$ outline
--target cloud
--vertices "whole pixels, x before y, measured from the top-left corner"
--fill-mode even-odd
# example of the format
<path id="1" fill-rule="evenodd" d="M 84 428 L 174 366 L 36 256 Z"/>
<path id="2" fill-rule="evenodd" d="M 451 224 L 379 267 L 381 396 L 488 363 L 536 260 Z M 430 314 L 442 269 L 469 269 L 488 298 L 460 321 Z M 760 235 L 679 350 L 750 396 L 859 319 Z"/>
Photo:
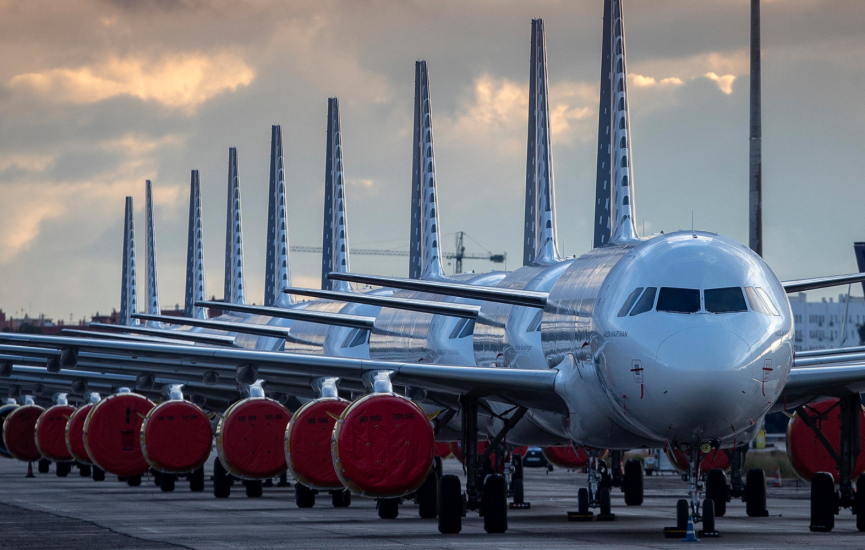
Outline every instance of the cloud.
<path id="1" fill-rule="evenodd" d="M 117 96 L 131 96 L 146 102 L 154 101 L 171 108 L 181 108 L 192 110 L 211 98 L 221 93 L 249 85 L 255 77 L 255 71 L 241 58 L 233 54 L 225 53 L 209 56 L 198 52 L 175 55 L 167 55 L 153 61 L 141 56 L 113 57 L 95 64 L 73 68 L 57 68 L 14 76 L 8 83 L 12 87 L 35 92 L 54 102 L 80 104 L 94 103 Z"/>
<path id="2" fill-rule="evenodd" d="M 684 84 L 683 80 L 677 77 L 669 77 L 658 80 L 654 77 L 637 74 L 631 74 L 628 76 L 630 85 L 640 88 L 649 88 L 659 86 L 679 86 Z"/>
<path id="3" fill-rule="evenodd" d="M 713 72 L 709 72 L 704 75 L 708 79 L 715 81 L 721 91 L 729 96 L 732 92 L 732 85 L 736 79 L 736 75 L 728 74 L 720 76 Z"/>
<path id="4" fill-rule="evenodd" d="M 26 153 L 15 153 L 0 157 L 0 172 L 14 168 L 29 172 L 42 172 L 56 160 L 56 155 L 50 154 Z"/>

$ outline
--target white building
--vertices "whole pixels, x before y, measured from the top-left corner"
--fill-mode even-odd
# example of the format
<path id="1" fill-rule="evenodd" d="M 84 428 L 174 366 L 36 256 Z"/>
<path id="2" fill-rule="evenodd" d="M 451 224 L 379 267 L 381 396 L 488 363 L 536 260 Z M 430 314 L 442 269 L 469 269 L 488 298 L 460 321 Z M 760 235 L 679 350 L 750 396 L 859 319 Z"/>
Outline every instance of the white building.
<path id="1" fill-rule="evenodd" d="M 849 306 L 846 302 L 847 294 L 840 294 L 837 302 L 831 298 L 816 302 L 806 301 L 806 292 L 789 296 L 794 318 L 795 337 L 794 337 L 795 351 L 818 350 L 865 345 L 860 339 L 858 328 L 865 323 L 865 297 L 850 297 Z M 846 325 L 844 321 L 845 307 L 847 315 Z"/>

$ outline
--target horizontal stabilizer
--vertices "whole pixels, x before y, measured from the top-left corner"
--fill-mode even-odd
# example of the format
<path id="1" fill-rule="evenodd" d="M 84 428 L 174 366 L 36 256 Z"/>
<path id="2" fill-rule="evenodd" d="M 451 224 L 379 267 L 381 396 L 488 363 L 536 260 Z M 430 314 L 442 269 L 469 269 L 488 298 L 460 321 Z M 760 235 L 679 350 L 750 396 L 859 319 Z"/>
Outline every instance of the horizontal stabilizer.
<path id="1" fill-rule="evenodd" d="M 797 359 L 803 358 L 824 357 L 824 356 L 841 355 L 847 356 L 851 354 L 865 353 L 865 346 L 857 346 L 855 347 L 835 348 L 829 349 L 813 350 L 797 352 L 795 354 L 794 367 Z"/>
<path id="2" fill-rule="evenodd" d="M 144 342 L 171 343 L 175 343 L 176 341 L 151 336 L 131 334 L 125 334 L 113 333 L 91 330 L 67 329 L 60 330 L 60 335 L 74 337 L 78 336 L 86 338 L 98 338 L 110 340 L 140 341 Z"/>
<path id="3" fill-rule="evenodd" d="M 797 292 L 845 285 L 865 281 L 865 273 L 857 273 L 852 274 L 787 281 L 781 283 L 784 289 L 788 294 Z"/>
<path id="4" fill-rule="evenodd" d="M 211 308 L 244 313 L 296 320 L 301 321 L 369 330 L 373 328 L 375 317 L 313 311 L 307 311 L 299 309 L 291 309 L 263 306 L 253 306 L 241 304 L 231 304 L 213 301 L 206 301 L 202 302 L 196 302 L 196 306 Z"/>
<path id="5" fill-rule="evenodd" d="M 341 273 L 332 272 L 328 275 L 332 279 L 379 286 L 459 297 L 528 307 L 543 308 L 547 301 L 549 294 L 545 292 L 509 289 L 473 285 L 450 282 L 408 279 L 392 277 Z"/>
<path id="6" fill-rule="evenodd" d="M 234 345 L 234 337 L 197 333 L 193 333 L 186 331 L 180 331 L 172 329 L 160 329 L 137 326 L 128 326 L 97 323 L 90 323 L 88 326 L 102 330 L 107 330 L 133 334 L 163 338 L 171 340 L 181 340 L 198 343 L 211 345 L 230 346 Z M 178 319 L 178 317 L 171 316 L 172 319 Z"/>
<path id="7" fill-rule="evenodd" d="M 476 319 L 480 311 L 480 306 L 410 299 L 371 295 L 367 294 L 308 289 L 288 288 L 284 291 L 291 294 L 338 301 L 371 305 L 438 315 Z"/>
<path id="8" fill-rule="evenodd" d="M 151 320 L 160 321 L 164 323 L 203 328 L 228 332 L 242 333 L 265 337 L 284 339 L 288 338 L 288 329 L 274 326 L 211 320 L 197 319 L 171 316 L 138 314 L 132 316 L 142 320 Z"/>

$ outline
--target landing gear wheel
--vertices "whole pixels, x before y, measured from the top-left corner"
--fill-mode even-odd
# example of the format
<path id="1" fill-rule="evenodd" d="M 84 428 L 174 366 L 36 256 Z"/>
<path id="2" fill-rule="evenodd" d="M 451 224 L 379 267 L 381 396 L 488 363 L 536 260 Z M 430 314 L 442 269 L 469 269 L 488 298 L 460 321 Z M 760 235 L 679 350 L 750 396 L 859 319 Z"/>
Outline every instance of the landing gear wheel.
<path id="1" fill-rule="evenodd" d="M 703 532 L 703 536 L 710 537 L 714 537 L 718 536 L 715 525 L 716 509 L 715 501 L 709 498 L 706 498 L 703 503 L 702 518 Z"/>
<path id="2" fill-rule="evenodd" d="M 42 474 L 47 473 L 49 472 L 51 462 L 46 459 L 43 458 L 38 461 L 38 472 Z"/>
<path id="3" fill-rule="evenodd" d="M 150 470 L 150 471 L 153 477 L 154 485 L 161 487 L 162 483 L 162 473 L 157 470 L 153 469 Z"/>
<path id="4" fill-rule="evenodd" d="M 416 497 L 418 504 L 418 512 L 420 517 L 426 519 L 433 519 L 437 517 L 438 513 L 438 476 L 433 468 L 429 473 L 426 479 L 416 492 Z"/>
<path id="5" fill-rule="evenodd" d="M 513 470 L 512 479 L 524 479 L 524 470 L 523 457 L 520 455 L 514 454 L 512 460 Z"/>
<path id="6" fill-rule="evenodd" d="M 245 487 L 247 498 L 258 498 L 262 496 L 263 492 L 263 482 L 260 480 L 244 480 Z"/>
<path id="7" fill-rule="evenodd" d="M 127 485 L 131 487 L 137 487 L 141 485 L 142 481 L 142 477 L 141 475 L 138 475 L 134 476 L 129 476 L 127 479 Z"/>
<path id="8" fill-rule="evenodd" d="M 105 471 L 98 467 L 94 465 L 92 468 L 92 477 L 94 481 L 105 481 Z"/>
<path id="9" fill-rule="evenodd" d="M 622 487 L 625 495 L 625 504 L 629 506 L 639 506 L 643 503 L 644 495 L 643 467 L 641 461 L 636 459 L 629 459 L 624 466 L 624 477 Z"/>
<path id="10" fill-rule="evenodd" d="M 86 464 L 80 464 L 79 467 L 79 475 L 82 477 L 90 477 L 92 474 L 92 469 L 90 465 Z"/>
<path id="11" fill-rule="evenodd" d="M 506 532 L 508 527 L 507 520 L 507 512 L 508 508 L 507 499 L 507 486 L 504 477 L 500 474 L 494 474 L 486 477 L 483 489 L 482 502 L 484 526 L 484 530 L 488 533 L 502 533 Z"/>
<path id="12" fill-rule="evenodd" d="M 279 477 L 279 481 L 277 484 L 278 487 L 288 487 L 291 485 L 290 484 L 287 479 L 287 475 L 286 473 L 282 473 Z"/>
<path id="13" fill-rule="evenodd" d="M 382 519 L 394 519 L 398 517 L 399 509 L 399 498 L 381 498 L 377 500 L 378 515 Z"/>
<path id="14" fill-rule="evenodd" d="M 205 482 L 205 475 L 203 465 L 192 472 L 189 476 L 190 492 L 200 492 L 204 490 Z"/>
<path id="15" fill-rule="evenodd" d="M 810 531 L 815 532 L 829 532 L 833 530 L 835 521 L 836 501 L 834 482 L 833 476 L 829 473 L 823 472 L 819 472 L 814 475 L 811 482 L 811 514 Z M 857 528 L 861 518 L 857 517 Z"/>
<path id="16" fill-rule="evenodd" d="M 676 522 L 677 530 L 682 531 L 686 531 L 687 529 L 688 519 L 690 511 L 690 507 L 688 501 L 684 499 L 680 499 L 677 501 L 676 514 Z"/>
<path id="17" fill-rule="evenodd" d="M 857 490 L 855 494 L 854 507 L 855 505 L 854 511 L 856 515 L 856 525 L 859 532 L 865 532 L 865 474 L 860 474 L 856 484 Z"/>
<path id="18" fill-rule="evenodd" d="M 460 478 L 455 475 L 445 475 L 440 478 L 439 485 L 439 500 L 438 527 L 441 534 L 458 534 L 461 530 L 461 522 L 463 514 L 463 499 Z"/>
<path id="19" fill-rule="evenodd" d="M 598 494 L 600 512 L 599 516 L 603 516 L 607 517 L 612 516 L 611 507 L 611 497 L 610 488 L 604 487 L 599 489 Z"/>
<path id="20" fill-rule="evenodd" d="M 56 465 L 56 473 L 57 477 L 66 477 L 71 470 L 71 463 L 67 462 L 57 462 Z"/>
<path id="21" fill-rule="evenodd" d="M 521 477 L 519 478 L 514 478 L 512 482 L 513 500 L 514 504 L 521 505 L 525 503 L 524 486 L 524 481 Z"/>
<path id="22" fill-rule="evenodd" d="M 160 477 L 160 488 L 162 492 L 172 492 L 175 490 L 176 480 L 176 476 L 172 474 L 162 473 Z"/>
<path id="23" fill-rule="evenodd" d="M 726 514 L 727 494 L 727 482 L 726 475 L 722 469 L 711 469 L 707 472 L 706 481 L 706 498 L 714 502 L 715 517 L 722 517 Z"/>
<path id="24" fill-rule="evenodd" d="M 749 517 L 768 517 L 766 505 L 766 483 L 765 472 L 759 468 L 753 468 L 747 473 L 745 492 L 746 512 Z"/>
<path id="25" fill-rule="evenodd" d="M 332 492 L 332 501 L 333 507 L 338 508 L 342 508 L 349 507 L 351 503 L 351 492 L 342 490 L 337 490 Z"/>
<path id="26" fill-rule="evenodd" d="M 214 490 L 214 496 L 217 498 L 228 498 L 231 491 L 231 484 L 228 474 L 219 458 L 217 456 L 214 460 L 213 474 Z"/>
<path id="27" fill-rule="evenodd" d="M 300 483 L 295 483 L 296 504 L 298 508 L 312 508 L 315 504 L 315 494 L 314 490 Z"/>
<path id="28" fill-rule="evenodd" d="M 578 514 L 585 516 L 589 513 L 589 494 L 587 488 L 580 488 L 578 491 Z"/>

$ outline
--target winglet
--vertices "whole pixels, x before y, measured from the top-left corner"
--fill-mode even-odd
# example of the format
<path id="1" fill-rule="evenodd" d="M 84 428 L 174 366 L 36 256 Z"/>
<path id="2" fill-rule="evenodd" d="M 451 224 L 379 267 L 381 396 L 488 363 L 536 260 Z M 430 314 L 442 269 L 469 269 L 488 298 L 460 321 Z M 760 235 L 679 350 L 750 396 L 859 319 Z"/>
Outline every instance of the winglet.
<path id="1" fill-rule="evenodd" d="M 341 128 L 338 98 L 328 98 L 327 150 L 325 184 L 324 223 L 322 259 L 322 290 L 352 291 L 349 283 L 344 281 L 332 281 L 326 276 L 331 272 L 347 273 L 349 269 L 349 257 L 346 214 L 343 155 L 341 139 Z"/>
<path id="2" fill-rule="evenodd" d="M 428 71 L 426 61 L 417 61 L 415 75 L 414 129 L 413 134 L 413 166 L 411 216 L 410 262 L 409 270 L 410 278 L 437 279 L 445 279 L 439 246 L 440 242 L 439 219 L 438 215 L 430 92 Z"/>
<path id="3" fill-rule="evenodd" d="M 228 303 L 245 304 L 245 287 L 243 271 L 243 255 L 241 206 L 236 148 L 230 147 L 229 154 L 228 189 L 227 206 L 224 301 Z"/>
<path id="4" fill-rule="evenodd" d="M 280 125 L 272 125 L 272 131 L 269 192 L 265 295 L 264 302 L 265 306 L 286 307 L 294 302 L 293 297 L 281 290 L 291 286 L 291 278 L 289 258 L 289 241 L 287 229 L 287 212 L 284 161 L 281 129 Z"/>
<path id="5" fill-rule="evenodd" d="M 121 299 L 120 324 L 129 325 L 138 325 L 138 320 L 131 318 L 132 314 L 137 313 L 137 295 L 134 234 L 133 203 L 132 197 L 127 196 L 125 203 L 123 257 Z"/>
<path id="6" fill-rule="evenodd" d="M 159 305 L 156 261 L 156 253 L 153 214 L 152 185 L 150 180 L 146 180 L 146 239 L 147 263 L 146 267 L 147 271 L 147 313 L 157 315 L 161 314 Z M 155 328 L 161 328 L 161 323 L 155 322 L 147 322 L 146 325 Z"/>
<path id="7" fill-rule="evenodd" d="M 207 309 L 195 306 L 195 303 L 206 299 L 206 286 L 203 256 L 200 184 L 198 170 L 192 170 L 191 175 L 187 260 L 185 306 L 184 311 L 184 316 L 202 319 L 207 319 Z"/>

